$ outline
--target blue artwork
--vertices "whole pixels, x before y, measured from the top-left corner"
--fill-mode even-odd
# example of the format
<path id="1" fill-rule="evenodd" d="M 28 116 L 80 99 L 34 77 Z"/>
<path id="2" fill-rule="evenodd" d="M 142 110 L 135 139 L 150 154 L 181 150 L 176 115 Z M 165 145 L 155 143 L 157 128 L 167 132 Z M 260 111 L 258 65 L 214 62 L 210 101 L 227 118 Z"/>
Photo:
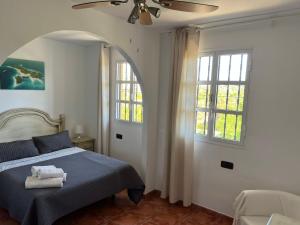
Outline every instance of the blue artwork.
<path id="1" fill-rule="evenodd" d="M 45 90 L 45 66 L 44 62 L 20 59 L 8 58 L 0 67 L 0 89 L 13 90 Z"/>

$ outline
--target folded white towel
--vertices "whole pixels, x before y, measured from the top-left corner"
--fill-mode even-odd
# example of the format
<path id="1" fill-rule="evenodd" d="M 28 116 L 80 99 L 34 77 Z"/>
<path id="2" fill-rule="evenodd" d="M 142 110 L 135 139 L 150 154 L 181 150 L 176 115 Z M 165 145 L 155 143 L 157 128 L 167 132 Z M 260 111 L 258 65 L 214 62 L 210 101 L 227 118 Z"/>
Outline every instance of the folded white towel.
<path id="1" fill-rule="evenodd" d="M 64 173 L 63 180 L 63 182 L 66 182 L 67 177 L 67 173 Z"/>
<path id="2" fill-rule="evenodd" d="M 44 188 L 59 188 L 63 187 L 63 178 L 53 178 L 43 179 L 39 179 L 36 177 L 35 177 L 30 176 L 26 178 L 25 184 L 25 188 L 27 189 Z"/>
<path id="3" fill-rule="evenodd" d="M 57 168 L 53 165 L 48 165 L 50 166 L 32 166 L 31 170 L 32 174 L 32 176 L 36 177 L 38 176 L 38 172 L 41 170 L 44 170 L 55 169 Z"/>
<path id="4" fill-rule="evenodd" d="M 37 176 L 39 179 L 56 178 L 64 178 L 64 171 L 60 168 L 45 168 L 47 169 L 43 168 L 45 169 L 40 169 L 37 174 Z"/>

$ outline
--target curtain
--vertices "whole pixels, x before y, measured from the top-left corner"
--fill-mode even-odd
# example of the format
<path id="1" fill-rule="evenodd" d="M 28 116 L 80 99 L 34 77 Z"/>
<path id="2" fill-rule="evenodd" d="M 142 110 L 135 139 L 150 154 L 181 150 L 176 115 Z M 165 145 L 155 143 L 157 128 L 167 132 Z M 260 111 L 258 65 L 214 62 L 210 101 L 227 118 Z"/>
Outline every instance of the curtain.
<path id="1" fill-rule="evenodd" d="M 165 179 L 169 182 L 165 182 L 162 193 L 162 196 L 169 196 L 170 203 L 174 203 L 182 199 L 184 207 L 192 204 L 193 182 L 193 166 L 194 144 L 195 118 L 196 87 L 197 77 L 197 59 L 199 51 L 200 31 L 194 28 L 181 28 L 176 30 L 175 35 L 173 56 L 172 93 L 170 123 L 170 134 L 169 149 L 167 159 L 167 164 L 165 174 Z"/>
<path id="2" fill-rule="evenodd" d="M 100 47 L 99 68 L 99 100 L 98 123 L 98 144 L 97 148 L 98 152 L 102 154 L 108 155 L 110 154 L 109 150 L 110 136 L 110 84 L 110 48 L 105 46 L 104 42 Z"/>

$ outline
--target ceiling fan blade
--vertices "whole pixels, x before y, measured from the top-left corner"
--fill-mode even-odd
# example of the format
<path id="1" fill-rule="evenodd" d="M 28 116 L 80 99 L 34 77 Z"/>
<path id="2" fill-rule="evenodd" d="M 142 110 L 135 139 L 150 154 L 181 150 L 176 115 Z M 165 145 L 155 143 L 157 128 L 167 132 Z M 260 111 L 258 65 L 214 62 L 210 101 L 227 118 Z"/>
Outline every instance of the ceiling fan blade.
<path id="1" fill-rule="evenodd" d="M 145 25 L 151 25 L 153 24 L 150 13 L 149 11 L 144 11 L 144 10 L 140 12 L 139 18 L 140 24 Z"/>
<path id="2" fill-rule="evenodd" d="M 112 5 L 118 5 L 122 3 L 126 3 L 128 0 L 123 1 L 121 0 L 115 0 L 117 1 L 111 0 L 104 0 L 102 1 L 98 1 L 90 2 L 74 5 L 71 7 L 74 9 L 83 9 L 99 7 L 104 7 Z"/>
<path id="3" fill-rule="evenodd" d="M 199 3 L 183 1 L 171 0 L 161 0 L 163 1 L 159 1 L 160 5 L 165 8 L 181 11 L 188 12 L 192 12 L 205 13 L 212 12 L 218 9 L 220 7 L 213 5 L 203 4 Z"/>
<path id="4" fill-rule="evenodd" d="M 135 24 L 136 21 L 139 17 L 139 9 L 137 5 L 135 5 L 135 6 L 132 10 L 130 15 L 127 21 L 132 24 Z"/>

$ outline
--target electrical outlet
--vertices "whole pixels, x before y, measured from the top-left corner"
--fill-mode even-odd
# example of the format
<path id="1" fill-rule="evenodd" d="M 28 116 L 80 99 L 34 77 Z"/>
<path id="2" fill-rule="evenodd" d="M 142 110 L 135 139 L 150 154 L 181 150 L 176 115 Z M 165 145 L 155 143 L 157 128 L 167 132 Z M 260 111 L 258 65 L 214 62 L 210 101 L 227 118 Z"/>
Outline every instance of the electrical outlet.
<path id="1" fill-rule="evenodd" d="M 122 140 L 123 139 L 123 135 L 122 134 L 118 134 L 117 132 L 116 137 L 116 138 Z"/>
<path id="2" fill-rule="evenodd" d="M 225 161 L 221 161 L 221 167 L 226 169 L 233 170 L 234 168 L 234 163 Z"/>

